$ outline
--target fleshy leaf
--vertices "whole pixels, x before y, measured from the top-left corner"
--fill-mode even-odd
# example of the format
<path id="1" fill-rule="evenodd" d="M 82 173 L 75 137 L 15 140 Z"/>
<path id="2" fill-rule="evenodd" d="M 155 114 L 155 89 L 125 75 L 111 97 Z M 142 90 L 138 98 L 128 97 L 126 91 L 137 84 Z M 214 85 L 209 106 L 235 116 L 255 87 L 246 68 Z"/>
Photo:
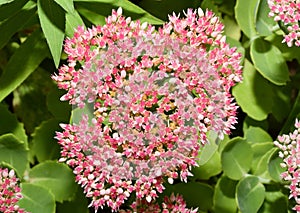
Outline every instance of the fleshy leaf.
<path id="1" fill-rule="evenodd" d="M 275 182 L 282 182 L 281 175 L 285 170 L 285 168 L 283 168 L 279 165 L 284 161 L 278 156 L 278 150 L 274 150 L 273 153 L 272 157 L 270 159 L 268 166 L 268 170 L 271 177 Z"/>
<path id="2" fill-rule="evenodd" d="M 272 34 L 273 32 L 274 26 L 278 25 L 277 24 L 273 19 L 268 16 L 270 9 L 268 5 L 267 0 L 260 0 L 260 2 L 258 12 L 256 19 L 256 29 L 261 36 L 268 36 Z"/>
<path id="3" fill-rule="evenodd" d="M 29 182 L 36 185 L 44 187 L 50 191 L 54 196 L 56 201 L 61 202 L 71 200 L 73 199 L 76 191 L 76 185 L 74 176 L 72 170 L 66 165 L 51 161 L 47 161 L 42 163 L 41 163 L 32 168 L 29 172 Z"/>
<path id="4" fill-rule="evenodd" d="M 27 136 L 24 129 L 24 125 L 22 123 L 18 122 L 17 117 L 9 111 L 7 107 L 1 104 L 0 105 L 0 135 L 8 133 L 12 133 L 17 139 L 23 142 L 27 143 Z"/>
<path id="5" fill-rule="evenodd" d="M 253 143 L 271 142 L 272 145 L 273 140 L 272 138 L 266 131 L 259 127 L 255 127 L 251 126 L 246 130 L 245 135 L 245 137 L 248 142 Z"/>
<path id="6" fill-rule="evenodd" d="M 56 67 L 58 67 L 62 51 L 63 42 L 64 38 L 65 24 L 65 15 L 63 10 L 55 1 L 51 0 L 38 0 L 38 13 L 41 26 L 47 41 L 49 47 Z"/>
<path id="7" fill-rule="evenodd" d="M 36 30 L 35 32 L 30 35 L 22 45 L 18 48 L 14 54 L 10 59 L 4 70 L 2 75 L 0 78 L 0 102 L 23 82 L 39 65 L 44 58 L 48 55 L 48 49 L 45 43 L 40 30 Z"/>
<path id="8" fill-rule="evenodd" d="M 237 137 L 226 143 L 228 144 L 224 147 L 224 148 L 221 154 L 221 157 L 222 167 L 225 175 L 234 180 L 238 180 L 248 173 L 247 172 L 251 169 L 251 164 L 253 157 L 253 152 L 249 143 L 245 140 L 239 137 Z"/>
<path id="9" fill-rule="evenodd" d="M 259 210 L 258 213 L 274 213 L 278 212 L 279 213 L 284 212 L 288 212 L 287 208 L 288 206 L 288 199 L 286 195 L 282 193 L 280 187 L 277 185 L 265 185 L 266 189 L 265 196 L 265 201 Z"/>
<path id="10" fill-rule="evenodd" d="M 260 183 L 258 178 L 254 176 L 247 176 L 239 181 L 236 188 L 236 197 L 238 206 L 241 212 L 246 213 L 257 213 L 259 209 L 263 203 L 265 198 L 265 190 L 264 185 Z"/>
<path id="11" fill-rule="evenodd" d="M 10 164 L 16 171 L 19 175 L 19 176 L 23 176 L 24 173 L 27 168 L 29 168 L 28 153 L 25 143 L 19 140 L 12 134 L 5 134 L 1 136 L 0 137 L 0 162 L 2 162 Z"/>
<path id="12" fill-rule="evenodd" d="M 215 187 L 214 197 L 213 197 L 215 213 L 229 213 L 236 212 L 237 206 L 235 199 L 235 190 L 237 183 L 237 181 L 232 180 L 227 177 L 223 175 L 223 176 L 219 178 L 217 183 Z"/>
<path id="13" fill-rule="evenodd" d="M 60 155 L 60 148 L 56 140 L 54 139 L 55 135 L 55 131 L 61 130 L 60 129 L 59 124 L 60 122 L 56 119 L 49 119 L 51 120 L 44 121 L 41 125 L 36 128 L 32 136 L 32 149 L 31 149 L 39 162 L 42 162 L 47 160 L 51 160 L 58 159 Z"/>
<path id="14" fill-rule="evenodd" d="M 33 213 L 42 213 L 40 212 L 47 213 L 55 213 L 55 206 L 56 208 L 54 197 L 48 190 L 43 187 L 28 183 L 22 183 L 21 185 L 23 198 L 18 202 L 18 205 L 22 208 L 23 208 L 27 211 Z"/>
<path id="15" fill-rule="evenodd" d="M 257 36 L 256 25 L 256 18 L 258 10 L 258 6 L 260 2 L 260 0 L 245 1 L 246 0 L 237 0 L 237 2 L 235 8 L 235 17 L 237 21 L 237 22 L 241 29 L 245 34 L 248 38 L 252 39 L 252 38 Z"/>
<path id="16" fill-rule="evenodd" d="M 251 63 L 247 60 L 245 60 L 243 76 L 244 80 L 233 88 L 233 94 L 237 102 L 244 112 L 248 114 L 248 116 L 256 120 L 260 121 L 266 119 L 268 115 L 272 110 L 273 98 L 273 93 L 272 88 L 267 80 L 262 77 L 255 69 Z"/>
<path id="17" fill-rule="evenodd" d="M 277 85 L 285 85 L 286 83 L 289 79 L 289 74 L 288 67 L 282 55 L 282 54 L 278 48 L 267 41 L 262 39 L 263 38 L 256 38 L 251 44 L 250 48 L 250 52 L 251 58 L 254 64 L 255 68 L 259 71 L 262 76 L 271 82 Z"/>

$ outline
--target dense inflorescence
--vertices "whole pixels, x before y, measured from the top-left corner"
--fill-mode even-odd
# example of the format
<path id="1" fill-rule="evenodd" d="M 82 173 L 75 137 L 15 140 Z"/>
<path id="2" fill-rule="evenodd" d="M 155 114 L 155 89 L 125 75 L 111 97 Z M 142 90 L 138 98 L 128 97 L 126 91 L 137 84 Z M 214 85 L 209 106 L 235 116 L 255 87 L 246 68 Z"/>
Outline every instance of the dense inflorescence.
<path id="1" fill-rule="evenodd" d="M 10 170 L 6 168 L 1 168 L 0 166 L 0 212 L 7 213 L 26 213 L 26 211 L 20 208 L 17 204 L 18 201 L 22 198 L 21 189 L 19 186 L 18 178 L 16 176 L 14 170 Z"/>
<path id="2" fill-rule="evenodd" d="M 268 4 L 270 8 L 271 12 L 270 11 L 269 16 L 274 17 L 274 20 L 282 22 L 285 27 L 287 31 L 287 35 L 284 36 L 284 38 L 283 42 L 287 43 L 287 44 L 290 48 L 294 43 L 296 46 L 300 46 L 300 29 L 299 25 L 300 17 L 300 1 L 298 0 L 268 0 Z"/>
<path id="3" fill-rule="evenodd" d="M 297 204 L 294 208 L 297 212 L 298 213 L 300 213 L 300 201 L 299 197 L 300 193 L 300 122 L 296 119 L 295 125 L 296 129 L 288 135 L 286 134 L 283 135 L 278 137 L 278 140 L 273 143 L 282 151 L 279 152 L 279 156 L 283 159 L 283 163 L 281 163 L 281 166 L 287 170 L 281 174 L 281 177 L 285 180 L 290 182 L 289 188 L 290 190 L 290 198 L 294 198 Z"/>
<path id="4" fill-rule="evenodd" d="M 140 200 L 136 202 L 134 202 L 131 206 L 131 210 L 120 210 L 119 213 L 134 213 L 138 212 L 149 213 L 197 213 L 199 209 L 188 209 L 184 200 L 182 196 L 181 195 L 177 195 L 171 194 L 170 197 L 166 196 L 165 196 L 161 205 L 160 205 L 153 201 L 149 203 L 148 201 L 144 200 Z"/>
<path id="5" fill-rule="evenodd" d="M 58 132 L 56 137 L 62 147 L 61 160 L 73 168 L 78 183 L 82 185 L 87 196 L 92 199 L 91 205 L 97 209 L 106 205 L 116 211 L 133 192 L 138 200 L 153 201 L 164 189 L 163 183 L 167 180 L 171 184 L 177 177 L 186 182 L 192 166 L 197 166 L 196 160 L 199 150 L 206 142 L 206 133 L 210 130 L 217 132 L 220 138 L 229 133 L 236 121 L 236 106 L 230 93 L 230 88 L 241 80 L 240 53 L 236 52 L 236 48 L 230 48 L 222 34 L 223 26 L 211 11 L 188 10 L 184 19 L 174 15 L 169 17 L 169 22 L 157 30 L 153 26 L 121 16 L 123 10 L 119 9 L 106 19 L 106 25 L 85 30 L 80 26 L 72 37 L 65 40 L 65 51 L 68 56 L 68 64 L 61 67 L 58 75 L 53 76 L 59 87 L 68 91 L 61 99 L 81 108 L 92 105 L 94 111 L 92 118 L 84 114 L 80 122 L 61 125 L 64 131 Z"/>

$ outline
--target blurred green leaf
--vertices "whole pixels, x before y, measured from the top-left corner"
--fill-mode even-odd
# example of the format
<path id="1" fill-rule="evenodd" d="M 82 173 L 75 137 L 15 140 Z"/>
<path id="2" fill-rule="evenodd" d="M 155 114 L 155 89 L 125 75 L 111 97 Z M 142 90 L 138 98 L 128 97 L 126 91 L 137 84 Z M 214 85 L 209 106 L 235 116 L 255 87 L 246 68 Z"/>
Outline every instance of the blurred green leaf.
<path id="1" fill-rule="evenodd" d="M 245 60 L 244 68 L 243 73 L 243 82 L 236 85 L 233 89 L 233 94 L 238 104 L 242 109 L 250 117 L 256 120 L 263 120 L 267 118 L 268 114 L 272 111 L 273 97 L 273 93 L 272 88 L 267 81 L 267 80 L 262 77 L 255 69 L 251 63 L 247 60 Z"/>
<path id="2" fill-rule="evenodd" d="M 15 0 L 0 0 L 0 5 L 7 4 L 13 2 Z"/>
<path id="3" fill-rule="evenodd" d="M 65 27 L 65 14 L 61 7 L 56 3 L 52 0 L 38 0 L 38 14 L 42 30 L 43 30 L 45 36 L 49 47 L 56 67 L 60 66 L 59 65 L 62 49 L 64 37 Z"/>
<path id="4" fill-rule="evenodd" d="M 85 8 L 79 4 L 78 8 L 77 6 L 77 11 L 90 22 L 94 25 L 101 25 L 101 26 L 105 24 L 105 17 L 107 16 L 103 15 L 99 14 L 100 13 L 93 12 L 90 10 Z"/>
<path id="5" fill-rule="evenodd" d="M 234 14 L 234 8 L 236 1 L 237 0 L 223 0 L 219 3 L 222 3 L 217 7 L 219 7 L 219 11 L 227 15 L 233 16 Z"/>
<path id="6" fill-rule="evenodd" d="M 0 162 L 2 162 L 10 164 L 15 170 L 18 174 L 19 176 L 23 176 L 24 173 L 27 168 L 29 168 L 28 153 L 27 147 L 26 147 L 25 143 L 17 139 L 14 135 L 9 133 L 10 134 L 5 134 L 1 136 L 0 137 Z"/>
<path id="7" fill-rule="evenodd" d="M 140 7 L 141 7 L 147 11 L 160 19 L 165 21 L 168 20 L 168 14 L 172 14 L 173 12 L 182 14 L 183 10 L 185 10 L 185 12 L 187 8 L 196 8 L 200 7 L 202 1 L 196 0 L 183 1 L 181 0 L 161 0 L 157 1 L 149 0 L 142 0 L 138 3 Z"/>
<path id="8" fill-rule="evenodd" d="M 225 27 L 224 26 L 224 31 L 225 35 L 230 37 L 238 41 L 239 41 L 239 40 L 241 36 L 241 30 L 239 26 L 233 18 L 229 16 L 224 16 L 223 22 Z"/>
<path id="9" fill-rule="evenodd" d="M 48 190 L 43 187 L 28 183 L 22 183 L 21 186 L 23 198 L 18 202 L 18 205 L 22 208 L 24 208 L 27 212 L 36 213 L 55 213 L 55 201 L 53 196 Z"/>
<path id="10" fill-rule="evenodd" d="M 153 16 L 152 15 L 136 5 L 127 0 L 74 0 L 76 6 L 79 6 L 88 10 L 93 17 L 90 17 L 94 20 L 96 19 L 95 14 L 99 14 L 99 18 L 105 17 L 111 14 L 112 9 L 118 9 L 116 8 L 121 7 L 123 8 L 123 12 L 125 16 L 130 16 L 133 20 L 138 19 L 142 22 L 147 22 L 151 24 L 158 25 L 162 24 L 164 23 L 160 19 Z M 89 14 L 85 13 L 86 18 L 89 20 Z M 81 12 L 81 10 L 78 11 Z"/>
<path id="11" fill-rule="evenodd" d="M 216 213 L 232 213 L 236 212 L 237 206 L 235 199 L 235 191 L 237 183 L 237 181 L 232 180 L 227 177 L 223 175 L 219 178 L 215 188 L 214 197 L 213 195 L 214 211 Z"/>
<path id="12" fill-rule="evenodd" d="M 66 0 L 68 1 L 64 0 L 54 0 L 57 4 L 61 6 L 65 11 L 69 13 L 73 13 L 75 11 L 74 6 L 73 0 Z"/>
<path id="13" fill-rule="evenodd" d="M 245 135 L 246 141 L 247 141 L 251 143 L 257 143 L 268 142 L 272 144 L 273 140 L 272 138 L 266 131 L 259 127 L 255 127 L 251 126 L 245 131 Z"/>
<path id="14" fill-rule="evenodd" d="M 55 135 L 55 131 L 57 131 L 61 130 L 59 126 L 60 122 L 56 119 L 51 119 L 41 123 L 41 125 L 36 128 L 32 136 L 32 147 L 31 151 L 33 151 L 39 162 L 42 162 L 48 160 L 54 160 L 59 158 L 60 156 L 60 147 L 55 139 L 54 140 Z"/>
<path id="15" fill-rule="evenodd" d="M 2 75 L 0 78 L 0 101 L 1 101 L 21 84 L 39 65 L 44 58 L 48 55 L 48 50 L 46 44 L 42 38 L 42 34 L 40 30 L 36 30 L 35 32 L 30 35 L 22 45 L 18 48 L 14 54 L 10 59 L 4 70 Z"/>
<path id="16" fill-rule="evenodd" d="M 256 19 L 256 27 L 257 31 L 260 35 L 261 36 L 268 36 L 272 34 L 273 34 L 273 30 L 274 28 L 277 24 L 273 19 L 268 16 L 268 14 L 270 11 L 270 9 L 268 5 L 267 0 L 260 0 L 260 2 L 258 12 Z"/>
<path id="17" fill-rule="evenodd" d="M 27 141 L 27 136 L 24 129 L 24 125 L 17 120 L 16 116 L 9 111 L 7 107 L 1 104 L 0 105 L 0 135 L 8 133 L 12 133 L 17 139 L 25 143 L 26 145 Z"/>
<path id="18" fill-rule="evenodd" d="M 49 111 L 48 111 L 46 103 L 46 96 L 52 88 L 56 87 L 53 82 L 50 78 L 50 73 L 40 67 L 38 67 L 22 84 L 13 91 L 13 108 L 15 113 L 18 117 L 24 124 L 27 134 L 33 133 L 35 127 L 39 125 L 43 121 L 53 117 Z"/>
<path id="19" fill-rule="evenodd" d="M 171 189 L 174 194 L 181 194 L 186 202 L 188 207 L 192 207 L 195 208 L 199 207 L 199 210 L 206 211 L 212 208 L 213 202 L 213 190 L 211 186 L 207 184 L 196 182 L 189 182 L 187 183 L 179 183 L 172 186 Z"/>
<path id="20" fill-rule="evenodd" d="M 294 130 L 295 119 L 299 116 L 300 110 L 300 93 L 299 91 L 295 101 L 294 102 L 292 109 L 290 112 L 288 117 L 286 121 L 279 134 L 286 134 L 292 130 L 293 128 Z"/>
<path id="21" fill-rule="evenodd" d="M 56 201 L 61 202 L 65 201 L 69 201 L 73 199 L 76 191 L 76 185 L 74 176 L 72 171 L 67 165 L 58 163 L 53 161 L 47 161 L 42 163 L 41 163 L 32 168 L 29 172 L 29 182 L 36 185 L 43 187 L 50 191 L 54 196 Z"/>
<path id="22" fill-rule="evenodd" d="M 251 163 L 253 158 L 253 152 L 249 143 L 245 140 L 239 137 L 236 137 L 229 141 L 222 151 L 221 156 L 222 167 L 225 175 L 234 180 L 238 180 L 248 173 L 251 167 Z"/>
<path id="23" fill-rule="evenodd" d="M 24 7 L 11 17 L 0 23 L 0 35 L 1 33 L 0 42 L 0 50 L 8 42 L 11 37 L 23 27 L 31 18 L 35 16 L 36 9 L 35 6 L 36 6 L 33 2 L 29 1 Z"/>
<path id="24" fill-rule="evenodd" d="M 240 180 L 236 188 L 236 197 L 238 206 L 241 212 L 246 213 L 257 213 L 257 212 L 263 203 L 265 198 L 265 190 L 264 185 L 260 183 L 258 178 L 254 176 L 247 176 Z"/>
<path id="25" fill-rule="evenodd" d="M 4 20 L 8 18 L 9 18 L 14 15 L 18 12 L 20 11 L 20 9 L 30 0 L 15 0 L 7 4 L 1 5 L 0 6 L 0 23 Z"/>
<path id="26" fill-rule="evenodd" d="M 253 61 L 255 68 L 259 71 L 262 76 L 271 82 L 277 85 L 285 85 L 286 83 L 289 79 L 289 73 L 287 65 L 280 51 L 277 47 L 273 45 L 269 42 L 260 38 L 256 38 L 251 44 L 250 48 L 250 52 L 251 58 Z"/>
<path id="27" fill-rule="evenodd" d="M 248 128 L 249 129 L 252 125 L 252 127 L 258 127 L 266 131 L 268 130 L 269 124 L 267 120 L 267 119 L 260 121 L 255 120 L 250 117 L 249 118 L 248 114 L 244 120 L 243 125 L 243 132 L 246 132 Z"/>
<path id="28" fill-rule="evenodd" d="M 202 7 L 205 11 L 207 9 L 212 11 L 219 16 L 221 16 L 221 14 L 218 9 L 218 7 L 215 3 L 214 1 L 208 0 L 203 0 L 201 4 L 201 9 Z"/>
<path id="29" fill-rule="evenodd" d="M 246 36 L 251 39 L 257 36 L 256 25 L 256 19 L 258 11 L 258 6 L 260 2 L 260 0 L 245 1 L 246 0 L 238 0 L 236 1 L 235 10 L 235 18 L 239 26 Z"/>
<path id="30" fill-rule="evenodd" d="M 274 150 L 271 158 L 270 159 L 268 166 L 268 170 L 271 177 L 275 182 L 282 182 L 281 175 L 286 169 L 281 167 L 280 164 L 284 162 L 283 161 L 280 157 L 279 159 L 278 152 L 279 152 L 278 149 L 276 150 Z"/>
<path id="31" fill-rule="evenodd" d="M 66 92 L 63 90 L 59 90 L 58 88 L 54 88 L 48 93 L 46 102 L 47 104 L 48 110 L 59 120 L 63 122 L 68 122 L 70 118 L 71 112 L 71 107 L 68 102 L 64 101 L 60 101 L 60 97 Z"/>
<path id="32" fill-rule="evenodd" d="M 57 206 L 56 213 L 87 213 L 89 212 L 88 207 L 88 201 L 84 194 L 83 190 L 78 184 L 75 198 L 71 201 L 65 201 L 62 203 L 57 203 Z"/>

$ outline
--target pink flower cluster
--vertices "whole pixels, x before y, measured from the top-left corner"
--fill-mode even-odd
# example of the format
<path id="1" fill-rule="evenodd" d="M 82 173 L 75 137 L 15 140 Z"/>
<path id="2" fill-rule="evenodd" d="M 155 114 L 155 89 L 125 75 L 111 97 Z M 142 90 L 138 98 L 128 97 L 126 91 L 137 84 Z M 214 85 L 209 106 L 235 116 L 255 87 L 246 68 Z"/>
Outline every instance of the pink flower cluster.
<path id="1" fill-rule="evenodd" d="M 273 142 L 281 151 L 279 152 L 279 156 L 283 159 L 283 163 L 281 163 L 281 166 L 287 170 L 281 174 L 281 176 L 284 180 L 289 181 L 290 181 L 290 187 L 289 185 L 290 193 L 290 197 L 288 198 L 294 198 L 297 204 L 294 208 L 297 212 L 298 213 L 300 213 L 300 123 L 297 119 L 295 123 L 296 130 L 295 130 L 288 135 L 283 135 L 278 137 L 278 141 Z"/>
<path id="2" fill-rule="evenodd" d="M 65 51 L 68 55 L 68 64 L 61 67 L 58 75 L 53 76 L 59 87 L 68 91 L 60 100 L 69 100 L 70 104 L 81 107 L 92 105 L 94 110 L 93 119 L 84 114 L 78 124 L 62 124 L 63 131 L 56 136 L 62 148 L 61 159 L 74 169 L 76 180 L 83 187 L 87 197 L 92 199 L 91 205 L 97 209 L 106 205 L 117 211 L 133 192 L 139 200 L 153 201 L 164 190 L 163 181 L 171 183 L 178 178 L 186 182 L 192 166 L 197 166 L 196 159 L 199 150 L 206 142 L 206 133 L 210 130 L 217 132 L 220 137 L 229 133 L 236 121 L 236 106 L 230 93 L 230 88 L 241 80 L 240 53 L 236 52 L 236 48 L 230 48 L 222 34 L 223 26 L 211 11 L 188 10 L 184 19 L 174 15 L 169 17 L 170 21 L 156 31 L 153 26 L 122 16 L 122 9 L 117 9 L 107 18 L 105 25 L 85 30 L 80 26 L 72 37 L 65 40 Z"/>
<path id="3" fill-rule="evenodd" d="M 281 21 L 286 27 L 286 31 L 287 29 L 288 33 L 284 38 L 283 42 L 287 43 L 287 44 L 290 48 L 294 43 L 296 46 L 300 46 L 300 29 L 299 25 L 300 17 L 300 1 L 298 0 L 268 0 L 268 4 L 271 11 L 268 16 L 274 17 L 275 22 L 276 21 Z"/>
<path id="4" fill-rule="evenodd" d="M 7 213 L 26 213 L 26 211 L 20 208 L 17 204 L 18 201 L 22 198 L 21 189 L 18 185 L 18 179 L 15 175 L 15 174 L 14 170 L 9 170 L 6 168 L 1 168 L 0 166 L 0 212 Z"/>
<path id="5" fill-rule="evenodd" d="M 165 196 L 162 204 L 160 205 L 154 202 L 149 203 L 145 200 L 137 201 L 139 202 L 134 202 L 131 206 L 132 210 L 120 210 L 119 213 L 134 213 L 138 212 L 147 213 L 196 213 L 198 212 L 198 208 L 193 210 L 191 209 L 186 208 L 186 204 L 182 196 L 181 195 L 177 195 L 171 194 L 170 197 L 166 196 Z"/>

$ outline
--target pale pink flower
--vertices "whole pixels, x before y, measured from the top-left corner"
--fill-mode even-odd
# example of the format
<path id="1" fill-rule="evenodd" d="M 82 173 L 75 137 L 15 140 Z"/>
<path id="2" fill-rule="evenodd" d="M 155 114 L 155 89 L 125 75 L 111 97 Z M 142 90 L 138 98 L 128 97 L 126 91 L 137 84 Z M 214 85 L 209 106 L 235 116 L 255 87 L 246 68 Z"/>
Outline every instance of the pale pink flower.
<path id="1" fill-rule="evenodd" d="M 295 125 L 296 129 L 292 132 L 287 135 L 285 134 L 281 136 L 279 136 L 277 141 L 274 142 L 275 145 L 280 148 L 279 157 L 283 159 L 283 163 L 281 163 L 281 166 L 287 170 L 281 174 L 282 179 L 283 179 L 290 182 L 289 188 L 290 190 L 290 194 L 289 198 L 294 198 L 297 204 L 294 208 L 297 212 L 298 213 L 300 213 L 300 122 L 296 119 Z"/>
<path id="2" fill-rule="evenodd" d="M 6 168 L 1 168 L 0 166 L 0 212 L 7 213 L 26 213 L 26 211 L 20 208 L 17 204 L 18 201 L 22 198 L 21 189 L 19 186 L 19 181 L 15 174 L 14 170 L 10 170 Z"/>
<path id="3" fill-rule="evenodd" d="M 284 37 L 284 38 L 283 42 L 287 43 L 287 44 L 290 48 L 294 43 L 296 46 L 300 46 L 300 30 L 299 26 L 300 16 L 300 1 L 298 0 L 268 0 L 268 4 L 271 11 L 270 10 L 269 16 L 274 17 L 274 20 L 278 22 L 278 21 L 282 22 L 286 29 L 287 33 Z"/>
<path id="4" fill-rule="evenodd" d="M 167 181 L 172 184 L 177 177 L 186 182 L 192 166 L 197 166 L 196 159 L 201 146 L 205 144 L 207 131 L 214 130 L 222 138 L 223 134 L 229 134 L 236 121 L 236 107 L 229 90 L 237 82 L 241 80 L 240 54 L 236 52 L 236 48 L 230 48 L 221 34 L 223 26 L 211 11 L 206 11 L 205 15 L 189 9 L 185 18 L 170 17 L 170 21 L 157 31 L 153 26 L 123 17 L 121 8 L 106 19 L 106 24 L 86 30 L 79 26 L 73 38 L 65 39 L 65 51 L 68 55 L 68 64 L 61 67 L 58 75 L 53 76 L 59 87 L 68 91 L 61 100 L 69 100 L 72 105 L 83 107 L 88 104 L 93 104 L 94 118 L 89 118 L 85 115 L 79 123 L 62 125 L 64 132 L 56 134 L 62 149 L 61 160 L 72 167 L 76 176 L 76 181 L 83 186 L 86 196 L 92 199 L 91 205 L 97 209 L 106 205 L 117 211 L 133 192 L 139 200 L 153 201 L 164 189 L 163 183 Z"/>

